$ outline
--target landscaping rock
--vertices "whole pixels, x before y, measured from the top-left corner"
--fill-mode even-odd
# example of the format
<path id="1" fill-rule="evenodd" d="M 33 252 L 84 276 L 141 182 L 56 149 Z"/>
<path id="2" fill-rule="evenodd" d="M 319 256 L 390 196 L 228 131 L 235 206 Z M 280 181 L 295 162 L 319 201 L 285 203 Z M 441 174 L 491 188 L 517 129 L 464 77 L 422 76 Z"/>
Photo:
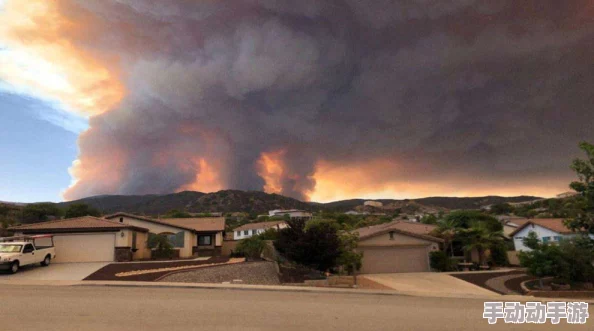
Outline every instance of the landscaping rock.
<path id="1" fill-rule="evenodd" d="M 275 267 L 274 262 L 246 262 L 244 263 L 234 264 L 230 265 L 214 266 L 202 269 L 172 273 L 158 280 L 162 282 L 201 283 L 224 283 L 254 285 L 280 285 L 280 281 Z"/>

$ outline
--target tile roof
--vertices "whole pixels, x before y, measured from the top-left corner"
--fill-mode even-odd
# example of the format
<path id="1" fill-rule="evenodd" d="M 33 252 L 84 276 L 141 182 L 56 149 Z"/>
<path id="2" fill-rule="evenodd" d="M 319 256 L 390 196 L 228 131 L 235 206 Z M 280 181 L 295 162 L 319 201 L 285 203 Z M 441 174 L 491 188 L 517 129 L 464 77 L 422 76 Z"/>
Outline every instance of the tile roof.
<path id="1" fill-rule="evenodd" d="M 159 219 L 159 221 L 163 220 L 168 223 L 193 229 L 198 232 L 204 232 L 208 231 L 213 232 L 225 231 L 225 217 L 201 217 L 199 218 L 177 218 Z"/>
<path id="2" fill-rule="evenodd" d="M 513 236 L 520 231 L 531 224 L 538 225 L 545 228 L 560 234 L 570 234 L 575 233 L 564 225 L 564 219 L 529 219 L 526 223 L 520 226 L 509 235 Z"/>
<path id="3" fill-rule="evenodd" d="M 170 226 L 184 230 L 191 231 L 195 231 L 195 229 L 170 222 L 167 222 L 170 220 L 155 219 L 147 217 L 131 214 L 123 212 L 117 212 L 119 213 L 111 214 L 103 217 L 106 219 L 110 219 L 120 217 L 127 217 L 132 218 L 138 220 L 145 221 L 151 223 L 163 225 Z"/>
<path id="4" fill-rule="evenodd" d="M 250 223 L 241 226 L 233 230 L 235 231 L 239 231 L 257 229 L 267 229 L 276 227 L 278 225 L 282 224 L 286 224 L 286 222 L 282 221 L 272 221 L 268 222 Z"/>
<path id="5" fill-rule="evenodd" d="M 403 234 L 433 241 L 442 242 L 442 239 L 432 236 L 431 232 L 438 226 L 398 220 L 388 223 L 358 229 L 354 231 L 359 233 L 359 239 L 365 239 L 386 233 L 393 231 Z"/>
<path id="6" fill-rule="evenodd" d="M 508 225 L 513 227 L 515 225 L 518 227 L 520 227 L 530 221 L 530 219 L 524 218 L 514 218 L 507 220 L 504 225 Z"/>
<path id="7" fill-rule="evenodd" d="M 91 216 L 84 216 L 75 218 L 54 220 L 50 221 L 32 224 L 10 227 L 9 230 L 16 231 L 55 231 L 90 230 L 88 231 L 97 230 L 111 230 L 132 229 L 143 232 L 148 232 L 148 229 L 143 228 L 120 223 L 104 219 Z"/>

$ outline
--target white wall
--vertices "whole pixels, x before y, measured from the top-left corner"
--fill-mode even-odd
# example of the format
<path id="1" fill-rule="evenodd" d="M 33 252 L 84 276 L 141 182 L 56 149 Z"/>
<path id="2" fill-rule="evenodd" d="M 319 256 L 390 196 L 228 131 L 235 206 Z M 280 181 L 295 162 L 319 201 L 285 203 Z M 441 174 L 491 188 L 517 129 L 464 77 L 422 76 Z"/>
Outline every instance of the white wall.
<path id="1" fill-rule="evenodd" d="M 252 237 L 253 235 L 260 234 L 266 231 L 268 229 L 262 228 L 258 229 L 248 230 L 244 230 L 249 232 L 247 234 L 242 230 L 238 235 L 238 231 L 236 229 L 233 233 L 233 236 L 234 240 L 241 240 L 243 239 Z M 282 224 L 278 224 L 278 228 L 277 226 L 272 227 L 275 229 L 282 229 L 288 227 L 288 225 L 283 223 Z"/>
<path id="2" fill-rule="evenodd" d="M 524 246 L 523 242 L 523 238 L 527 237 L 530 232 L 535 232 L 539 239 L 542 241 L 544 237 L 550 237 L 550 242 L 556 242 L 554 236 L 559 236 L 565 238 L 569 238 L 574 235 L 564 235 L 548 229 L 538 225 L 530 224 L 519 232 L 515 234 L 513 238 L 514 242 L 515 250 L 518 251 L 530 251 L 530 249 Z"/>

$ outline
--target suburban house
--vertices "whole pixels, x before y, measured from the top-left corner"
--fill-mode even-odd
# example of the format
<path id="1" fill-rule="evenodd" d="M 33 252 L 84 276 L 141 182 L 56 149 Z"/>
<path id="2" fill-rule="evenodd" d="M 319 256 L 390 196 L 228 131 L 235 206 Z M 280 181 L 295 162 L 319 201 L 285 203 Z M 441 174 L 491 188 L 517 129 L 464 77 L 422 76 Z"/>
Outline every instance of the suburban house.
<path id="1" fill-rule="evenodd" d="M 269 222 L 249 223 L 239 227 L 234 230 L 233 235 L 233 240 L 239 240 L 251 237 L 251 236 L 256 235 L 262 233 L 271 228 L 278 230 L 288 227 L 287 223 L 283 221 L 273 221 Z"/>
<path id="2" fill-rule="evenodd" d="M 204 256 L 219 255 L 221 252 L 225 227 L 225 217 L 178 218 L 156 219 L 121 212 L 109 215 L 103 218 L 122 224 L 136 226 L 145 228 L 149 230 L 149 236 L 154 235 L 166 235 L 177 253 L 182 258 L 194 256 Z"/>
<path id="3" fill-rule="evenodd" d="M 146 245 L 149 229 L 131 224 L 125 224 L 91 216 L 54 220 L 40 223 L 17 226 L 8 229 L 18 235 L 52 234 L 56 251 L 55 262 L 103 262 L 136 260 L 150 257 L 150 250 Z"/>
<path id="4" fill-rule="evenodd" d="M 273 210 L 269 211 L 269 217 L 283 217 L 287 215 L 292 219 L 303 219 L 307 221 L 312 219 L 313 216 L 312 213 L 304 210 L 292 209 L 287 210 L 277 209 L 278 210 Z"/>
<path id="5" fill-rule="evenodd" d="M 435 237 L 430 234 L 437 226 L 399 220 L 385 224 L 363 228 L 355 230 L 359 235 L 358 251 L 363 253 L 363 257 L 361 273 L 390 273 L 423 272 L 430 271 L 429 252 L 439 250 L 443 240 Z"/>
<path id="6" fill-rule="evenodd" d="M 530 251 L 530 249 L 524 246 L 523 239 L 531 232 L 535 233 L 540 241 L 544 243 L 556 243 L 564 239 L 575 237 L 577 234 L 565 226 L 564 219 L 530 219 L 530 220 L 521 226 L 520 226 L 513 232 L 509 235 L 513 238 L 514 245 L 516 251 Z M 594 235 L 590 235 L 591 236 L 594 240 Z"/>

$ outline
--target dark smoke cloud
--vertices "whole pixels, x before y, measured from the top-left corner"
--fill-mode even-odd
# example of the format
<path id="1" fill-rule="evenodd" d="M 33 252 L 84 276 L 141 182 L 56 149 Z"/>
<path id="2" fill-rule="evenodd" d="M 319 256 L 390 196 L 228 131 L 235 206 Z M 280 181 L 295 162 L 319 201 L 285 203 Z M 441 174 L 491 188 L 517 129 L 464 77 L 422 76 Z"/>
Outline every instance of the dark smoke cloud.
<path id="1" fill-rule="evenodd" d="M 537 177 L 569 176 L 567 166 L 579 140 L 594 139 L 591 119 L 594 90 L 594 14 L 590 1 L 524 0 L 380 0 L 288 1 L 260 0 L 226 1 L 73 0 L 60 2 L 63 15 L 75 19 L 87 16 L 97 17 L 91 38 L 75 41 L 90 53 L 117 55 L 119 62 L 113 64 L 129 93 L 117 108 L 91 119 L 91 129 L 80 138 L 82 171 L 79 182 L 65 193 L 68 199 L 103 193 L 169 193 L 193 182 L 200 171 L 195 158 L 202 158 L 215 168 L 224 187 L 260 191 L 265 183 L 258 173 L 260 153 L 283 150 L 282 193 L 302 199 L 316 189 L 313 177 L 318 161 L 340 164 L 379 159 L 397 159 L 404 167 L 384 170 L 386 180 L 475 176 L 488 180 L 522 181 Z M 116 170 L 118 181 L 104 181 L 100 177 L 83 175 L 90 161 L 97 167 Z"/>

